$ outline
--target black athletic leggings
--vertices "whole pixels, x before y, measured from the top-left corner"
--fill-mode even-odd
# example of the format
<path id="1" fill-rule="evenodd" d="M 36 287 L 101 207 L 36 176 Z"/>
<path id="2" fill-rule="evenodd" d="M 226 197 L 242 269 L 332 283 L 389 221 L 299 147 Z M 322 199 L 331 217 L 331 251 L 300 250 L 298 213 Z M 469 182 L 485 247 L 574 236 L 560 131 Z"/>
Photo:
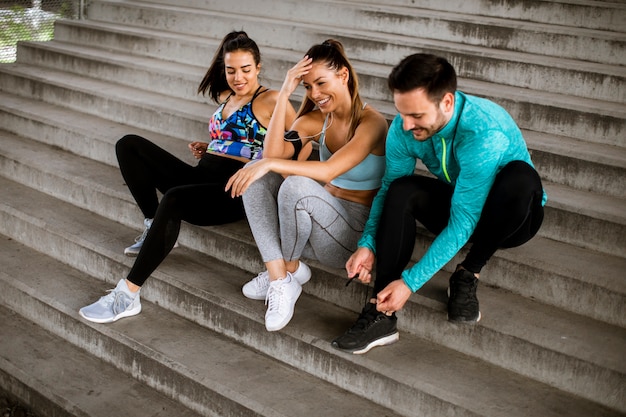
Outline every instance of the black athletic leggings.
<path id="1" fill-rule="evenodd" d="M 453 187 L 437 179 L 416 175 L 397 179 L 390 185 L 385 201 L 377 233 L 377 275 L 374 287 L 374 296 L 392 281 L 398 279 L 410 260 L 416 239 L 415 219 L 434 234 L 438 234 L 448 225 Z M 472 244 L 468 254 L 461 265 L 471 272 L 478 273 L 498 248 L 509 248 L 519 246 L 531 239 L 537 232 L 543 220 L 543 209 L 542 205 L 543 191 L 541 181 L 535 169 L 523 161 L 513 161 L 505 166 L 497 175 L 486 201 L 477 226 L 470 240 Z"/>
<path id="2" fill-rule="evenodd" d="M 182 220 L 201 226 L 222 224 L 236 221 L 244 218 L 244 211 L 241 198 L 232 198 L 224 189 L 226 182 L 244 163 L 230 158 L 208 154 L 204 155 L 196 166 L 191 166 L 149 141 L 137 135 L 127 135 L 116 143 L 116 152 L 122 176 L 145 217 L 154 219 L 150 229 L 127 279 L 140 287 L 169 253 L 177 240 Z M 158 201 L 157 190 L 163 194 L 160 202 Z"/>

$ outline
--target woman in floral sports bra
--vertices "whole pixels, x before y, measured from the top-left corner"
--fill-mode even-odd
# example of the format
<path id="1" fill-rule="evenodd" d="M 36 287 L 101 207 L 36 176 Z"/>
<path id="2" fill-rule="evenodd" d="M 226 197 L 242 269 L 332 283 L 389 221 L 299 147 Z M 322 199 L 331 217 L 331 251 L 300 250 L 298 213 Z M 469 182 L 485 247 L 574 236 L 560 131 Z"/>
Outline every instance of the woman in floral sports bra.
<path id="1" fill-rule="evenodd" d="M 267 269 L 245 285 L 242 290 L 245 296 L 252 299 L 265 299 L 268 306 L 265 317 L 266 330 L 279 331 L 291 320 L 296 302 L 302 290 L 301 286 L 311 278 L 311 270 L 300 258 L 310 258 L 330 267 L 343 267 L 354 251 L 368 217 L 371 203 L 380 186 L 385 167 L 384 153 L 387 122 L 379 112 L 362 102 L 358 90 L 358 79 L 340 43 L 332 39 L 311 48 L 302 60 L 289 70 L 282 86 L 266 138 L 263 159 L 248 164 L 230 179 L 227 185 L 234 197 L 242 194 L 247 217 L 256 242 Z M 301 81 L 305 85 L 306 95 L 290 131 L 283 132 L 289 113 L 289 98 Z M 312 140 L 319 143 L 319 160 L 293 160 Z"/>
<path id="2" fill-rule="evenodd" d="M 116 151 L 122 175 L 145 218 L 145 231 L 134 244 L 125 249 L 124 254 L 137 257 L 127 277 L 120 280 L 115 289 L 92 304 L 80 309 L 80 315 L 87 320 L 99 323 L 113 322 L 120 318 L 138 314 L 141 310 L 139 291 L 144 282 L 177 244 L 181 221 L 203 226 L 233 222 L 245 218 L 241 197 L 233 199 L 224 189 L 228 178 L 249 162 L 261 158 L 264 139 L 279 93 L 261 86 L 258 79 L 261 66 L 258 45 L 244 32 L 230 32 L 222 41 L 212 63 L 198 89 L 198 93 L 207 94 L 217 103 L 221 103 L 209 122 L 210 142 L 191 142 L 188 148 L 200 162 L 195 166 L 189 165 L 148 140 L 136 135 L 127 135 L 117 142 Z M 283 129 L 290 126 L 295 117 L 295 110 L 287 106 Z M 157 191 L 164 194 L 159 203 Z"/>

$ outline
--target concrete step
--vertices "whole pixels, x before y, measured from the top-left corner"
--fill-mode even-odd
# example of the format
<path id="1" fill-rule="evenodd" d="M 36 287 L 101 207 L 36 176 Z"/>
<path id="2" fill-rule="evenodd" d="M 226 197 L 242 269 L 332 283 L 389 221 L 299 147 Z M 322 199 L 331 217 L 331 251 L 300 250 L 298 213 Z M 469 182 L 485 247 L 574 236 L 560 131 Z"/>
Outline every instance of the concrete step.
<path id="1" fill-rule="evenodd" d="M 233 27 L 242 27 L 261 45 L 296 51 L 302 54 L 312 45 L 330 37 L 335 37 L 343 42 L 350 58 L 384 65 L 388 67 L 395 65 L 402 57 L 415 52 L 433 52 L 447 57 L 454 65 L 460 77 L 555 93 L 566 91 L 571 95 L 587 98 L 609 100 L 623 105 L 626 101 L 626 94 L 623 87 L 626 79 L 621 65 L 586 62 L 571 58 L 559 58 L 559 54 L 552 54 L 548 57 L 522 51 L 502 50 L 487 46 L 461 45 L 457 42 L 419 37 L 415 28 L 398 34 L 329 25 L 329 17 L 318 23 L 300 22 L 289 19 L 281 20 L 272 17 L 232 15 L 228 12 L 157 5 L 138 2 L 108 2 L 103 0 L 93 2 L 90 7 L 90 19 L 124 25 L 211 37 L 228 32 Z M 561 50 L 564 44 L 554 41 L 535 44 L 543 46 L 553 44 Z M 594 50 L 593 46 L 586 47 L 574 46 L 581 51 Z M 209 28 L 204 23 L 208 20 L 216 20 Z M 294 3 L 294 8 L 302 7 L 302 3 Z M 498 39 L 498 32 L 488 37 Z M 500 34 L 507 42 L 511 37 Z M 612 48 L 613 53 L 623 47 Z M 309 14 L 316 15 L 312 9 Z M 516 26 L 515 33 L 521 29 Z"/>
<path id="2" fill-rule="evenodd" d="M 571 0 L 559 1 L 527 0 L 523 4 L 515 0 L 506 0 L 495 2 L 487 0 L 448 0 L 444 3 L 437 0 L 420 0 L 419 4 L 420 8 L 447 12 L 453 10 L 459 13 L 463 13 L 533 22 L 545 23 L 555 25 L 614 31 L 623 33 L 626 19 L 626 7 L 623 3 L 614 1 L 585 1 Z M 385 0 L 386 5 L 410 7 L 415 7 L 415 0 Z M 379 0 L 350 0 L 351 2 L 360 4 L 367 3 L 380 4 Z"/>
<path id="3" fill-rule="evenodd" d="M 130 375 L 88 353 L 60 337 L 49 332 L 3 305 L 0 308 L 0 331 L 2 335 L 0 346 L 0 385 L 29 406 L 31 410 L 41 416 L 108 417 L 112 415 L 145 416 L 166 416 L 197 417 L 201 415 L 145 385 L 140 384 Z M 39 279 L 57 279 L 45 268 L 55 262 L 40 253 L 33 251 L 5 238 L 1 237 L 0 244 L 4 258 L 9 254 L 15 257 L 7 261 L 3 259 L 3 266 L 19 263 L 24 255 L 35 261 L 26 270 L 40 275 Z M 24 275 L 10 276 L 0 271 L 0 282 L 12 282 L 20 279 Z M 7 285 L 1 284 L 4 294 L 8 294 Z M 29 307 L 28 302 L 19 307 L 24 309 Z"/>
<path id="4" fill-rule="evenodd" d="M 510 57 L 494 58 L 493 62 L 496 66 L 491 69 L 484 69 L 490 66 L 484 54 L 477 56 L 466 52 L 464 57 L 451 58 L 455 61 L 463 60 L 458 69 L 460 76 L 476 80 L 484 80 L 520 88 L 529 88 L 559 94 L 567 91 L 569 95 L 622 103 L 626 102 L 626 78 L 622 69 L 617 69 L 614 75 L 609 74 L 615 70 L 608 66 L 589 64 L 586 69 L 580 62 L 562 62 L 559 67 L 555 59 L 543 66 L 534 63 L 532 58 L 509 54 L 522 62 L 506 62 Z M 85 64 L 85 69 L 97 74 L 107 72 L 109 67 L 119 68 L 119 62 L 125 59 L 124 55 L 119 56 L 119 52 L 131 53 L 138 61 L 132 64 L 155 71 L 150 61 L 144 61 L 127 47 L 137 48 L 135 37 L 139 34 L 134 34 L 127 42 L 115 42 L 120 49 L 113 52 L 94 50 L 92 45 L 87 45 L 83 48 L 67 46 L 67 42 L 75 42 L 71 39 L 63 40 L 64 46 L 46 43 L 30 53 L 35 44 L 23 44 L 18 57 L 20 62 L 28 62 L 40 65 L 42 61 L 51 61 L 54 66 L 62 65 L 56 54 L 87 55 L 91 59 L 106 60 L 107 64 L 103 69 Z M 387 60 L 392 63 L 384 64 L 379 58 L 381 54 L 371 46 L 372 42 L 368 42 L 363 51 L 361 47 L 350 48 L 350 44 L 346 45 L 351 56 L 355 57 L 355 63 L 359 63 L 359 59 L 381 64 L 380 73 L 363 73 L 374 80 L 362 86 L 369 97 L 389 101 L 389 94 L 384 82 L 391 67 L 405 55 L 416 51 L 413 38 L 407 47 L 399 51 L 397 46 Z M 291 66 L 301 55 L 283 49 L 263 48 L 264 75 L 271 74 L 271 79 L 278 83 L 282 80 L 284 73 L 283 67 Z M 153 42 L 157 39 L 162 39 L 165 44 L 167 35 L 154 32 L 149 33 L 140 29 L 146 41 Z M 217 41 L 207 42 L 201 56 L 211 57 L 215 50 Z M 193 72 L 203 74 L 206 67 L 195 60 Z M 176 90 L 178 94 L 189 92 L 192 97 L 196 90 L 185 87 Z M 162 77 L 171 76 L 168 66 L 165 65 Z M 80 35 L 73 33 L 74 39 L 91 38 L 86 34 Z M 362 62 L 358 71 L 372 71 L 365 68 L 367 64 Z M 137 80 L 137 75 L 131 75 L 119 79 Z M 86 32 L 93 29 L 82 24 L 79 28 Z M 480 68 L 480 74 L 473 74 L 471 68 Z M 63 66 L 71 69 L 72 60 Z M 92 30 L 105 30 L 102 26 L 97 26 Z M 74 71 L 78 72 L 79 66 L 74 63 Z M 388 41 L 379 42 L 382 48 Z M 57 32 L 67 32 L 57 27 Z M 186 68 L 182 74 L 191 72 Z M 177 53 L 175 57 L 182 52 L 177 48 Z M 382 83 L 377 77 L 384 77 Z M 109 31 L 118 27 L 108 27 Z M 52 55 L 50 59 L 46 59 L 46 55 Z"/>
<path id="5" fill-rule="evenodd" d="M 63 199 L 74 205 L 125 223 L 132 221 L 134 208 L 131 197 L 119 198 L 114 191 L 107 196 L 106 188 L 114 188 L 118 195 L 122 193 L 123 185 L 121 179 L 109 185 L 100 179 L 120 176 L 113 168 L 92 163 L 89 170 L 75 157 L 55 157 L 54 152 L 46 152 L 47 172 L 36 174 L 36 168 L 18 167 L 12 173 L 8 168 L 12 165 L 2 161 L 2 174 L 12 179 L 30 178 L 29 186 L 34 187 Z M 411 321 L 405 322 L 406 330 L 448 346 L 452 343 L 455 348 L 480 357 L 484 352 L 475 348 L 477 341 L 471 339 L 510 333 L 511 320 L 507 318 L 504 322 L 483 320 L 481 328 L 483 334 L 476 332 L 465 335 L 471 340 L 451 339 L 446 330 L 441 328 L 442 315 L 445 315 L 445 292 L 448 274 L 442 273 L 422 291 L 405 311 Z M 548 331 L 571 334 L 566 325 L 569 320 L 589 321 L 590 329 L 584 331 L 585 337 L 598 328 L 599 323 L 541 305 L 498 289 L 481 289 L 482 306 L 493 304 L 496 308 L 491 311 L 517 318 L 521 310 L 524 317 L 531 317 L 530 326 L 537 321 L 543 323 L 545 318 L 535 316 L 545 314 L 557 328 L 545 329 L 546 335 L 536 329 L 528 331 L 516 320 L 520 334 L 514 334 L 515 347 L 501 346 L 506 351 L 518 352 L 522 344 L 518 339 L 524 339 L 531 356 L 545 340 L 551 340 Z M 248 270 L 251 276 L 260 269 L 257 252 L 246 224 L 241 224 L 238 230 L 229 226 L 214 228 L 185 227 L 179 240 L 184 245 Z M 349 298 L 351 310 L 358 310 L 366 296 L 367 288 L 363 286 L 354 286 L 349 297 L 343 285 L 344 279 L 338 271 L 331 271 L 313 264 L 320 281 L 305 286 L 306 292 L 345 307 Z M 625 297 L 617 278 L 613 284 L 610 279 L 619 275 L 606 275 L 602 283 L 580 282 L 571 289 L 562 288 L 569 285 L 568 279 L 558 283 L 561 293 L 578 290 L 581 286 L 593 286 L 610 294 L 604 301 L 612 300 L 612 305 L 603 307 L 613 309 L 616 317 L 621 317 L 620 312 Z M 552 257 L 573 258 L 583 252 L 562 251 L 563 247 L 551 247 L 544 243 L 535 252 L 547 251 L 541 256 L 525 255 L 535 260 L 526 266 L 527 270 L 541 262 L 541 267 L 549 273 L 551 269 L 546 267 Z M 573 292 L 568 299 L 570 308 L 576 308 L 580 296 Z M 502 354 L 507 358 L 497 365 L 508 367 L 519 361 Z M 46 146 L 39 146 L 39 150 L 25 148 L 25 154 L 36 155 Z M 593 255 L 585 254 L 580 264 L 593 260 Z M 592 269 L 606 271 L 605 267 L 593 265 Z M 494 274 L 510 274 L 505 270 L 495 270 Z M 563 353 L 564 346 L 550 348 Z M 542 286 L 539 282 L 543 277 L 539 277 L 534 286 Z M 491 271 L 484 274 L 487 278 L 493 275 Z M 558 280 L 553 276 L 548 276 L 552 282 Z M 12 143 L 8 143 L 7 148 L 15 148 Z M 544 292 L 550 286 L 543 286 Z M 4 149 L 3 154 L 11 154 Z M 231 256 L 236 251 L 238 256 Z"/>
<path id="6" fill-rule="evenodd" d="M 365 4 L 347 1 L 329 0 L 319 0 L 303 3 L 296 0 L 239 0 L 238 6 L 249 15 L 291 22 L 301 22 L 316 25 L 326 25 L 340 15 L 344 28 L 404 36 L 408 34 L 416 38 L 433 39 L 464 45 L 469 45 L 555 57 L 574 59 L 616 65 L 626 65 L 626 36 L 622 33 L 610 32 L 604 27 L 593 30 L 575 26 L 559 26 L 552 23 L 538 23 L 525 20 L 517 20 L 510 16 L 500 18 L 461 12 L 452 8 L 445 10 L 428 10 L 417 4 L 402 7 L 388 4 Z M 181 7 L 227 13 L 232 11 L 230 4 L 217 0 L 186 0 L 180 1 L 162 0 L 151 3 L 160 3 L 172 10 Z"/>
<path id="7" fill-rule="evenodd" d="M 151 92 L 82 76 L 78 76 L 47 68 L 16 64 L 9 64 L 0 68 L 2 75 L 0 79 L 0 90 L 21 96 L 28 97 L 92 115 L 100 116 L 112 121 L 191 141 L 206 137 L 207 122 L 215 108 L 189 100 L 180 99 L 155 92 Z"/>
<path id="8" fill-rule="evenodd" d="M 7 113 L 0 111 L 0 119 L 16 127 L 19 132 L 30 137 L 18 137 L 6 131 L 1 134 L 3 140 L 0 144 L 2 174 L 9 178 L 136 229 L 141 223 L 140 215 L 118 172 L 114 158 L 113 142 L 130 130 L 149 138 L 191 164 L 195 164 L 182 141 L 121 126 L 90 116 L 63 114 L 69 120 L 81 120 L 85 127 L 63 125 L 63 117 L 56 118 L 58 124 L 41 116 L 29 125 L 25 114 L 19 124 Z M 626 296 L 620 277 L 626 265 L 623 254 L 607 255 L 538 236 L 520 248 L 499 252 L 484 270 L 483 281 L 573 312 L 626 327 L 626 317 L 621 313 Z M 192 228 L 184 229 L 179 240 L 182 244 L 202 251 L 255 273 L 261 266 L 247 224 L 241 221 L 241 227 Z M 61 147 L 72 152 L 79 151 L 89 158 L 91 149 L 88 144 L 93 141 L 97 144 L 92 146 L 111 156 L 101 161 L 113 166 L 106 166 L 50 147 Z M 424 232 L 419 238 L 413 259 L 418 260 L 432 241 L 432 236 Z M 328 275 L 334 291 L 340 290 L 334 299 L 341 303 L 344 288 L 336 282 L 337 275 L 344 276 L 342 272 L 332 271 Z M 251 257 L 244 256 L 224 245 L 224 239 L 232 242 L 233 247 L 246 246 L 255 255 Z M 57 114 L 46 106 L 31 103 L 29 110 L 37 114 Z M 46 166 L 31 163 L 34 155 L 46 161 Z M 456 258 L 447 269 L 449 271 L 460 261 Z M 555 229 L 546 223 L 546 230 L 551 234 Z M 575 208 L 568 208 L 565 213 L 577 212 Z M 590 229 L 590 241 L 597 240 Z M 62 138 L 48 142 L 48 137 Z M 610 223 L 602 229 L 611 229 Z M 322 285 L 320 295 L 326 291 Z M 353 308 L 360 309 L 357 302 Z"/>
<path id="9" fill-rule="evenodd" d="M 458 83 L 463 91 L 492 99 L 505 107 L 517 121 L 521 128 L 555 135 L 575 138 L 580 140 L 626 147 L 626 105 L 593 99 L 574 98 L 569 94 L 581 83 L 575 82 L 560 87 L 557 94 L 549 92 L 552 87 L 545 86 L 534 92 L 527 87 L 515 87 L 467 78 L 461 78 Z M 118 31 L 119 25 L 97 24 L 91 26 L 72 24 L 57 27 L 57 39 L 72 43 L 84 39 L 89 42 L 109 42 L 111 49 L 128 51 L 145 50 L 154 47 L 153 51 L 170 51 L 167 56 L 182 56 L 185 61 L 190 61 L 199 47 L 196 42 L 189 45 L 190 50 L 185 47 L 180 35 L 166 39 L 157 48 L 155 39 L 167 36 L 146 28 L 136 28 Z M 363 34 L 359 39 L 368 39 L 367 45 L 372 46 L 372 50 L 363 51 L 359 48 L 352 48 L 347 43 L 347 50 L 359 75 L 364 96 L 384 114 L 391 118 L 395 113 L 386 85 L 386 80 L 390 65 L 377 63 L 381 55 L 389 54 L 389 61 L 398 62 L 404 55 L 418 51 L 415 47 L 406 46 L 414 44 L 414 39 L 390 48 L 388 42 L 397 42 L 396 37 L 375 41 Z M 261 45 L 264 55 L 265 66 L 264 73 L 273 73 L 268 79 L 283 80 L 285 71 L 315 42 L 323 35 L 311 35 L 307 40 L 299 41 L 301 49 L 289 56 L 291 60 L 286 62 L 284 53 L 292 47 L 287 42 L 277 43 L 274 39 L 281 37 L 295 40 L 296 35 L 285 32 L 267 40 Z M 484 69 L 488 62 L 483 52 L 467 52 L 468 59 L 476 59 L 475 54 L 481 57 L 477 67 Z M 281 51 L 283 59 L 268 64 L 268 51 Z M 448 52 L 433 49 L 429 51 L 445 55 L 458 52 L 449 48 Z M 504 67 L 494 72 L 498 74 L 508 74 L 508 69 Z M 210 56 L 215 49 L 209 49 L 204 53 L 195 56 Z M 549 80 L 552 86 L 562 78 L 557 77 Z M 299 30 L 296 36 L 305 36 L 304 30 Z M 566 67 L 575 67 L 578 63 L 569 62 Z M 248 30 L 249 34 L 258 40 L 254 33 Z M 275 30 L 285 27 L 272 25 Z M 592 89 L 598 89 L 598 84 L 594 83 Z M 428 48 L 423 47 L 419 49 L 428 52 Z M 152 56 L 159 55 L 152 51 Z M 562 95 L 565 90 L 569 95 Z M 224 31 L 231 30 L 225 26 Z M 108 33 L 111 29 L 114 34 Z"/>
<path id="10" fill-rule="evenodd" d="M 410 326 L 419 316 L 420 327 L 432 328 L 451 345 L 459 344 L 459 351 L 449 349 L 436 340 L 428 341 L 403 328 L 401 342 L 362 356 L 346 355 L 332 349 L 327 342 L 355 319 L 347 310 L 307 294 L 301 296 L 292 323 L 280 332 L 268 333 L 263 329 L 263 303 L 245 300 L 240 293 L 240 285 L 250 278 L 250 274 L 184 249 L 173 253 L 154 274 L 142 292 L 142 298 L 161 307 L 151 311 L 150 306 L 138 317 L 107 326 L 86 324 L 76 318 L 76 310 L 116 282 L 128 269 L 132 261 L 121 254 L 121 249 L 132 234 L 125 227 L 7 180 L 0 179 L 3 190 L 20 197 L 0 204 L 2 233 L 102 281 L 108 283 L 97 287 L 61 273 L 59 282 L 27 274 L 2 291 L 3 302 L 61 334 L 71 333 L 76 343 L 130 369 L 138 369 L 139 377 L 156 367 L 164 373 L 166 364 L 192 360 L 193 355 L 164 352 L 163 339 L 176 341 L 176 349 L 202 342 L 202 333 L 193 333 L 184 341 L 175 331 L 180 326 L 159 321 L 163 308 L 345 390 L 372 400 L 402 415 L 612 415 L 623 411 L 623 366 L 624 330 L 555 310 L 496 289 L 484 288 L 481 300 L 498 307 L 500 313 L 486 316 L 484 322 L 472 327 L 454 325 L 445 321 L 444 302 L 430 299 L 430 307 L 410 305 L 401 315 L 401 324 Z M 512 368 L 520 367 L 549 383 L 552 387 L 489 364 L 500 361 Z M 162 365 L 158 364 L 161 355 L 151 354 L 151 366 L 144 366 L 126 356 L 140 355 L 144 349 L 163 353 Z M 433 283 L 442 299 L 445 289 L 443 279 Z M 208 369 L 209 364 L 196 368 L 183 362 L 183 369 Z M 155 338 L 153 327 L 169 329 Z M 107 336 L 108 343 L 98 342 L 101 335 Z M 84 332 L 89 343 L 78 338 Z M 124 353 L 132 345 L 133 355 Z M 462 350 L 474 350 L 480 357 Z M 576 396 L 558 390 L 573 392 Z"/>
<path id="11" fill-rule="evenodd" d="M 160 93 L 179 98 L 190 99 L 205 103 L 209 100 L 196 94 L 197 84 L 204 74 L 205 68 L 171 62 L 163 63 L 156 58 L 140 57 L 119 51 L 113 52 L 95 48 L 52 41 L 45 43 L 21 43 L 19 59 L 20 65 L 40 66 L 78 75 L 87 74 L 91 77 L 145 90 L 149 90 L 157 85 Z M 533 161 L 544 179 L 583 190 L 620 197 L 626 195 L 626 148 L 585 142 L 565 137 L 559 137 L 526 130 L 525 135 L 530 148 L 533 152 Z M 280 79 L 263 78 L 269 87 L 279 85 Z M 265 61 L 274 68 L 275 55 L 265 56 Z M 271 76 L 279 76 L 275 71 L 269 71 Z"/>
<path id="12" fill-rule="evenodd" d="M 384 408 L 294 368 L 149 302 L 143 301 L 141 316 L 109 325 L 95 325 L 80 318 L 77 311 L 82 305 L 99 298 L 110 285 L 60 263 L 42 254 L 12 242 L 4 242 L 3 247 L 3 264 L 6 268 L 0 275 L 3 304 L 35 323 L 27 326 L 38 334 L 48 331 L 58 346 L 47 350 L 48 345 L 18 344 L 24 336 L 17 336 L 3 354 L 9 361 L 17 356 L 27 363 L 30 357 L 45 352 L 45 361 L 57 351 L 64 351 L 54 360 L 58 367 L 72 363 L 80 386 L 69 387 L 58 396 L 71 401 L 85 395 L 85 382 L 95 389 L 91 396 L 100 395 L 99 401 L 92 401 L 91 408 L 101 407 L 100 413 L 85 415 L 178 416 L 206 415 L 225 416 L 317 416 L 321 415 L 362 416 L 369 411 L 391 416 L 398 415 Z M 12 334 L 20 330 L 15 323 L 3 323 L 0 328 L 10 328 Z M 25 255 L 37 260 L 24 269 L 21 260 Z M 54 373 L 38 377 L 53 382 Z M 14 366 L 24 369 L 24 364 L 20 363 Z M 159 335 L 155 338 L 155 329 L 159 329 Z M 116 402 L 109 408 L 106 402 Z M 268 391 L 274 391 L 276 395 L 268 395 Z M 118 387 L 113 384 L 122 380 Z M 105 379 L 111 373 L 111 380 Z"/>
<path id="13" fill-rule="evenodd" d="M 623 212 L 624 198 L 591 194 L 587 192 L 579 191 L 556 184 L 546 183 L 545 186 L 549 196 L 549 203 L 546 209 L 546 220 L 539 233 L 542 236 L 563 242 L 617 256 L 622 256 L 626 247 L 626 213 Z M 14 151 L 10 146 L 5 155 L 11 155 Z M 23 134 L 23 132 L 15 126 L 13 132 Z M 186 148 L 181 142 L 181 153 L 186 152 Z M 144 136 L 152 137 L 152 135 L 143 133 Z M 110 140 L 117 140 L 120 136 Z M 184 157 L 189 158 L 188 154 Z"/>

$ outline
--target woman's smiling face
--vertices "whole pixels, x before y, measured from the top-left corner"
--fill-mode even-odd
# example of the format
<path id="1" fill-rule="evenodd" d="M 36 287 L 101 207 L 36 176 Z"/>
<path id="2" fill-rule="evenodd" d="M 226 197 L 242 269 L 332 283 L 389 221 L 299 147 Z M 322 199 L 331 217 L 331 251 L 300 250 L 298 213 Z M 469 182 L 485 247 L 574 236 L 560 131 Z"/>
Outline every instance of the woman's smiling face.
<path id="1" fill-rule="evenodd" d="M 250 52 L 244 51 L 235 51 L 224 54 L 225 73 L 228 85 L 234 91 L 236 95 L 247 95 L 254 91 L 258 88 L 258 75 L 260 71 L 260 66 L 255 63 L 254 57 Z"/>
<path id="2" fill-rule="evenodd" d="M 334 111 L 337 107 L 339 102 L 338 97 L 347 91 L 347 82 L 348 71 L 346 67 L 339 70 L 330 69 L 325 62 L 314 62 L 311 69 L 303 78 L 303 82 L 308 98 L 312 100 L 324 114 Z"/>

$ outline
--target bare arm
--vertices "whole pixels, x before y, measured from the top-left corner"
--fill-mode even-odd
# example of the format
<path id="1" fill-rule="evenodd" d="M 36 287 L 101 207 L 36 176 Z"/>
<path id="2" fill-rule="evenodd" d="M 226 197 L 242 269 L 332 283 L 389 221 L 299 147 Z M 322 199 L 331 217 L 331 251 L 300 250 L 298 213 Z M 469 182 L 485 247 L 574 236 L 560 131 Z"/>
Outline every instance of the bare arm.
<path id="1" fill-rule="evenodd" d="M 226 186 L 226 190 L 230 190 L 233 197 L 242 195 L 250 184 L 270 171 L 285 175 L 296 175 L 305 176 L 326 183 L 357 165 L 370 153 L 374 151 L 382 151 L 387 128 L 385 119 L 377 112 L 370 109 L 364 116 L 353 137 L 347 144 L 337 151 L 326 161 L 298 161 L 276 158 L 267 158 L 245 167 L 240 170 L 230 178 Z"/>
<path id="2" fill-rule="evenodd" d="M 292 157 L 294 152 L 294 146 L 284 140 L 284 134 L 287 130 L 298 128 L 294 124 L 295 112 L 289 100 L 289 98 L 299 84 L 302 78 L 311 68 L 311 59 L 305 57 L 297 63 L 288 71 L 280 91 L 277 96 L 276 103 L 268 128 L 264 144 L 264 157 L 269 158 L 276 158 L 287 159 Z"/>

